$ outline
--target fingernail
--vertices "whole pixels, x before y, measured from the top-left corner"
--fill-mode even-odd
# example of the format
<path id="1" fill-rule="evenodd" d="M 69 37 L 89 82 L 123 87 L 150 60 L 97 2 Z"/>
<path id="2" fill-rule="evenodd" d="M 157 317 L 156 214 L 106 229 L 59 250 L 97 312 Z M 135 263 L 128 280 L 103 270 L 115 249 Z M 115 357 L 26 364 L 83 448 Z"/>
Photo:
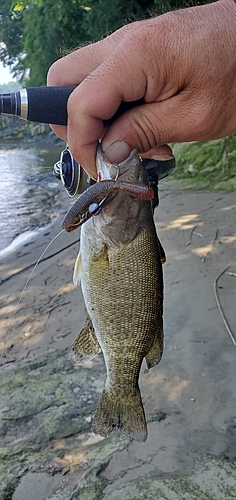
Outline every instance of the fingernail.
<path id="1" fill-rule="evenodd" d="M 165 153 L 161 154 L 157 155 L 157 154 L 151 156 L 150 159 L 161 161 L 164 161 L 169 160 L 174 158 L 174 156 L 173 155 L 169 155 Z"/>
<path id="2" fill-rule="evenodd" d="M 119 163 L 127 159 L 131 152 L 131 148 L 123 141 L 116 141 L 107 147 L 102 144 L 103 151 L 106 157 L 110 162 L 115 163 Z"/>

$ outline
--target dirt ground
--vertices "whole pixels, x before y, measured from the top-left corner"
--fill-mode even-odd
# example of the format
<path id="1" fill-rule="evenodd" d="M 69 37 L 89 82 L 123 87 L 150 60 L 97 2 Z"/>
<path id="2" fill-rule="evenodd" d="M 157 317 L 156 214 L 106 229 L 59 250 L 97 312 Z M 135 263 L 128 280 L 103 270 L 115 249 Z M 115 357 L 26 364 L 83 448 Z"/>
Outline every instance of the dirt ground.
<path id="1" fill-rule="evenodd" d="M 236 457 L 236 398 L 235 367 L 236 349 L 226 329 L 217 306 L 214 291 L 214 281 L 223 272 L 217 283 L 217 288 L 221 304 L 231 330 L 236 338 L 236 193 L 179 191 L 170 190 L 162 184 L 160 195 L 160 205 L 155 214 L 156 227 L 167 257 L 164 267 L 165 297 L 164 307 L 165 347 L 163 358 L 160 364 L 148 372 L 143 364 L 140 380 L 141 391 L 148 423 L 149 438 L 145 444 L 126 441 L 124 447 L 114 446 L 98 475 L 103 487 L 94 496 L 76 493 L 67 496 L 63 491 L 62 481 L 76 485 L 81 479 L 78 460 L 75 453 L 67 458 L 70 470 L 65 476 L 51 475 L 44 471 L 35 473 L 29 468 L 22 475 L 12 495 L 13 500 L 84 499 L 130 499 L 154 498 L 158 500 L 206 499 L 225 500 L 236 498 L 236 480 L 235 467 L 225 470 L 226 464 L 234 464 Z M 79 233 L 63 234 L 56 240 L 44 256 L 52 256 L 37 267 L 15 311 L 21 292 L 32 269 L 27 267 L 35 263 L 49 241 L 60 229 L 61 213 L 53 226 L 40 233 L 36 238 L 1 259 L 0 270 L 1 285 L 0 340 L 2 373 L 11 370 L 21 362 L 27 363 L 49 353 L 56 353 L 70 346 L 82 325 L 85 315 L 85 309 L 80 289 L 75 289 L 72 283 L 73 266 L 79 247 Z M 83 439 L 97 440 L 89 428 L 83 435 Z M 191 488 L 187 490 L 186 481 L 191 482 Z M 69 249 L 64 248 L 74 242 Z M 11 497 L 0 496 L 4 500 Z"/>

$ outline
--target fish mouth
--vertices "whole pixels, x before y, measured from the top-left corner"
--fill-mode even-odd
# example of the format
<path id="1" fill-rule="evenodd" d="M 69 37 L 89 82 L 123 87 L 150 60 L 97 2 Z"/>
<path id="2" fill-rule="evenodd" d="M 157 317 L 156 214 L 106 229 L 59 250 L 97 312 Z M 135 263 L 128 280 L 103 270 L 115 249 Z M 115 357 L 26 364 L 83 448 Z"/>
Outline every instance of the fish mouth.
<path id="1" fill-rule="evenodd" d="M 106 157 L 102 149 L 101 144 L 99 144 L 97 150 L 96 160 L 96 164 L 98 175 L 98 181 L 105 180 L 117 180 L 119 176 L 129 170 L 132 165 L 134 158 L 136 161 L 137 155 L 137 149 L 132 150 L 129 156 L 125 160 L 120 163 L 111 163 Z"/>

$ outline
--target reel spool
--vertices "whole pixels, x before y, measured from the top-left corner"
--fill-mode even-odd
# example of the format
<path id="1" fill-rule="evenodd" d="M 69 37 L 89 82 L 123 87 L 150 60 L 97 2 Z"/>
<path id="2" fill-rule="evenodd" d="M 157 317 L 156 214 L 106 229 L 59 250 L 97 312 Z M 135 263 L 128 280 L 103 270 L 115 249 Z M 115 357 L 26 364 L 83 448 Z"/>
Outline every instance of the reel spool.
<path id="1" fill-rule="evenodd" d="M 90 179 L 84 171 L 83 169 L 73 157 L 68 147 L 62 151 L 59 161 L 54 164 L 53 174 L 56 178 L 61 180 L 64 187 L 65 187 L 67 193 L 71 198 L 77 194 L 81 194 L 84 190 L 88 188 L 90 184 Z"/>

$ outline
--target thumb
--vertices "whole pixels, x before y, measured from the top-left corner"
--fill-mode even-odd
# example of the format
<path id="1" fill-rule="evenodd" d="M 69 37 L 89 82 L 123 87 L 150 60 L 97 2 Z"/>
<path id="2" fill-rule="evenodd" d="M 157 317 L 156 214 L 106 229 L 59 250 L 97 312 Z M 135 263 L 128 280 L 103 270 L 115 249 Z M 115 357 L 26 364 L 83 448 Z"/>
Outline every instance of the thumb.
<path id="1" fill-rule="evenodd" d="M 132 150 L 125 142 L 118 140 L 107 147 L 102 144 L 102 148 L 105 155 L 108 160 L 112 163 L 120 163 L 128 158 Z M 143 158 L 165 161 L 172 159 L 174 156 L 171 148 L 167 145 L 168 144 L 153 148 L 146 153 L 138 153 Z M 103 149 L 105 146 L 105 150 Z"/>
<path id="2" fill-rule="evenodd" d="M 183 96 L 179 94 L 164 101 L 145 104 L 128 111 L 116 120 L 110 127 L 102 139 L 102 148 L 109 160 L 118 163 L 124 160 L 132 150 L 136 148 L 139 154 L 148 153 L 144 156 L 149 156 L 153 149 L 159 148 L 159 152 L 172 156 L 168 149 L 164 150 L 159 147 L 165 145 L 169 142 L 178 142 L 198 140 L 198 129 L 195 117 L 194 112 L 190 113 L 190 106 L 187 99 Z"/>

